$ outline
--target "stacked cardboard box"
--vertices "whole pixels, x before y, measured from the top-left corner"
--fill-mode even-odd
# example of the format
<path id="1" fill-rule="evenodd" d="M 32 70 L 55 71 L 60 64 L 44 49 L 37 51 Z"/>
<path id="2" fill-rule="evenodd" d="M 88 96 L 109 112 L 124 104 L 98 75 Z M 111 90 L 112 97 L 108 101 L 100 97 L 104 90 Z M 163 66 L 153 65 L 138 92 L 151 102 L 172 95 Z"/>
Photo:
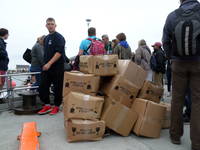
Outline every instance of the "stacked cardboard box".
<path id="1" fill-rule="evenodd" d="M 113 76 L 117 74 L 118 72 L 118 56 L 116 55 L 102 55 L 94 56 L 88 55 L 90 56 L 80 56 L 80 70 L 81 72 L 93 74 L 99 76 Z"/>
<path id="2" fill-rule="evenodd" d="M 77 141 L 94 140 L 100 140 L 104 134 L 105 130 L 105 121 L 100 121 L 102 109 L 104 101 L 104 97 L 98 97 L 96 96 L 100 86 L 100 76 L 115 76 L 118 72 L 118 55 L 104 55 L 102 56 L 80 56 L 80 72 L 65 72 L 63 87 L 64 106 L 63 108 L 65 124 L 65 127 L 67 131 L 67 138 L 69 142 Z"/>
<path id="3" fill-rule="evenodd" d="M 131 131 L 131 130 L 137 119 L 137 113 L 131 109 L 119 103 L 114 100 L 107 97 L 105 101 L 104 109 L 102 114 L 102 118 L 101 119 L 105 121 L 107 127 L 111 129 L 117 133 L 123 136 L 128 136 Z"/>
<path id="4" fill-rule="evenodd" d="M 137 120 L 137 114 L 131 107 L 138 94 L 139 91 L 143 85 L 144 82 L 146 77 L 146 73 L 142 68 L 131 61 L 129 60 L 120 60 L 118 61 L 119 67 L 119 72 L 115 77 L 111 78 L 106 78 L 103 80 L 103 84 L 101 88 L 107 97 L 105 101 L 104 107 L 101 120 L 102 119 L 106 122 L 106 126 L 122 136 L 128 136 L 135 123 Z"/>
<path id="5" fill-rule="evenodd" d="M 143 85 L 144 82 L 146 77 L 146 73 L 142 68 L 131 61 L 129 60 L 119 60 L 119 74 L 114 77 L 108 81 L 104 80 L 104 84 L 101 88 L 104 93 L 109 97 L 113 99 L 130 108 L 131 108 L 133 102 L 137 96 L 139 91 Z"/>
<path id="6" fill-rule="evenodd" d="M 164 106 L 165 108 L 166 106 L 166 112 L 164 120 L 162 127 L 164 129 L 166 129 L 170 128 L 171 122 L 171 104 L 162 102 L 160 104 Z"/>
<path id="7" fill-rule="evenodd" d="M 69 142 L 79 141 L 92 140 L 100 140 L 104 134 L 105 130 L 105 122 L 99 120 L 101 115 L 104 99 L 103 97 L 98 97 L 75 92 L 70 92 L 64 99 L 64 108 L 63 110 L 64 114 L 65 126 L 67 133 L 67 138 Z"/>
<path id="8" fill-rule="evenodd" d="M 133 126 L 133 131 L 136 135 L 141 136 L 156 138 L 160 137 L 160 134 L 165 116 L 166 111 L 166 107 L 163 106 L 163 105 L 155 103 L 151 101 L 142 99 L 136 99 L 133 104 L 132 109 L 138 113 L 138 119 L 134 127 Z"/>
<path id="9" fill-rule="evenodd" d="M 96 76 L 92 74 L 86 74 L 79 72 L 65 72 L 64 75 L 63 92 L 63 97 L 64 97 L 70 93 L 72 91 L 79 92 L 87 94 L 94 95 L 98 92 L 100 83 L 100 77 Z"/>
<path id="10" fill-rule="evenodd" d="M 157 85 L 152 82 L 148 81 L 145 81 L 145 82 L 138 96 L 138 98 L 145 99 L 158 103 L 160 103 L 160 99 L 162 98 L 164 90 L 163 87 L 161 87 Z"/>

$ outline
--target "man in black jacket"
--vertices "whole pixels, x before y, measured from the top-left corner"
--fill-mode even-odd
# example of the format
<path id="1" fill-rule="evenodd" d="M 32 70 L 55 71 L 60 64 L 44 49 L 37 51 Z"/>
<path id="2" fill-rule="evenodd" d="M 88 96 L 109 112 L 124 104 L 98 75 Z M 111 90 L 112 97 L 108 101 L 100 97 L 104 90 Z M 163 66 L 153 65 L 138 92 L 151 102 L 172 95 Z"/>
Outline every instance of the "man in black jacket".
<path id="1" fill-rule="evenodd" d="M 9 61 L 8 54 L 6 50 L 6 45 L 7 43 L 3 40 L 7 40 L 9 35 L 9 34 L 7 29 L 1 28 L 0 31 L 0 75 L 5 75 L 7 70 L 8 70 L 8 65 Z M 2 89 L 5 81 L 5 78 L 4 77 L 0 77 L 0 90 Z"/>
<path id="2" fill-rule="evenodd" d="M 190 132 L 191 146 L 192 150 L 200 150 L 200 85 L 200 34 L 199 30 L 200 26 L 200 3 L 196 0 L 180 0 L 181 5 L 178 9 L 170 13 L 167 17 L 163 32 L 163 46 L 168 58 L 172 60 L 172 95 L 171 121 L 170 134 L 171 142 L 175 144 L 181 144 L 181 138 L 184 132 L 183 115 L 182 117 L 184 102 L 185 94 L 189 86 L 191 93 L 191 99 L 192 105 L 191 109 Z"/>
<path id="3" fill-rule="evenodd" d="M 55 30 L 56 28 L 56 24 L 54 19 L 49 17 L 46 21 L 46 26 L 50 34 L 46 36 L 44 40 L 44 64 L 42 68 L 41 81 L 39 89 L 40 98 L 45 104 L 45 105 L 42 110 L 37 113 L 40 114 L 46 114 L 50 112 L 50 115 L 54 115 L 58 113 L 59 111 L 59 106 L 61 105 L 62 101 L 63 78 L 64 74 L 65 51 L 64 49 L 65 47 L 65 41 L 64 37 Z M 52 84 L 53 84 L 55 97 L 54 98 L 54 105 L 53 108 L 50 104 L 49 93 L 49 89 L 51 85 Z"/>
<path id="4" fill-rule="evenodd" d="M 157 42 L 153 45 L 152 46 L 154 49 L 154 51 L 152 55 L 156 56 L 154 57 L 156 62 L 156 67 L 153 69 L 152 67 L 153 73 L 153 82 L 158 85 L 161 86 L 163 86 L 163 75 L 165 72 L 166 71 L 165 67 L 166 57 L 165 59 L 165 54 L 161 47 L 162 47 L 162 44 L 159 42 Z"/>

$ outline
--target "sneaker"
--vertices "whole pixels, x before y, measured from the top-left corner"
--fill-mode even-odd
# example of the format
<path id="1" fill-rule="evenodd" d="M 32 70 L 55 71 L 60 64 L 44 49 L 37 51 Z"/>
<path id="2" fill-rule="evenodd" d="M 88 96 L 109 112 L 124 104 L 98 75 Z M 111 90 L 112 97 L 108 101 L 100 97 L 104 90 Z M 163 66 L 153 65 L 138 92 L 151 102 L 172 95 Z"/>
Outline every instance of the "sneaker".
<path id="1" fill-rule="evenodd" d="M 59 107 L 55 106 L 54 108 L 53 106 L 52 112 L 51 110 L 50 115 L 54 115 L 58 113 L 59 111 Z"/>
<path id="2" fill-rule="evenodd" d="M 52 107 L 50 106 L 45 106 L 47 105 L 43 106 L 42 110 L 41 110 L 37 113 L 40 115 L 46 114 L 52 111 Z"/>
<path id="3" fill-rule="evenodd" d="M 176 138 L 170 137 L 172 143 L 178 145 L 182 144 L 181 143 L 181 142 L 180 138 Z"/>

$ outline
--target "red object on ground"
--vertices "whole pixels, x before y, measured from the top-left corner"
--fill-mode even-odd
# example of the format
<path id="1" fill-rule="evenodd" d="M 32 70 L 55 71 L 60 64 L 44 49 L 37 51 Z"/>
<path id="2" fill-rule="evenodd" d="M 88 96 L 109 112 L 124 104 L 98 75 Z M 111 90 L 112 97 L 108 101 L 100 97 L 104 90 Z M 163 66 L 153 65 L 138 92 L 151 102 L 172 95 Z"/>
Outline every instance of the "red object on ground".
<path id="1" fill-rule="evenodd" d="M 51 110 L 50 115 L 54 115 L 58 113 L 59 111 L 59 107 L 55 106 L 54 108 L 53 106 L 52 112 Z"/>
<path id="2" fill-rule="evenodd" d="M 45 106 L 47 105 L 43 106 L 42 110 L 41 110 L 37 113 L 40 115 L 46 114 L 52 111 L 52 107 L 50 106 Z"/>
<path id="3" fill-rule="evenodd" d="M 18 136 L 18 140 L 20 140 L 20 143 L 19 150 L 40 150 L 40 147 L 38 138 L 41 134 L 41 133 L 37 131 L 36 124 L 36 122 L 27 122 L 29 123 L 24 123 L 23 126 L 22 132 L 20 136 Z"/>

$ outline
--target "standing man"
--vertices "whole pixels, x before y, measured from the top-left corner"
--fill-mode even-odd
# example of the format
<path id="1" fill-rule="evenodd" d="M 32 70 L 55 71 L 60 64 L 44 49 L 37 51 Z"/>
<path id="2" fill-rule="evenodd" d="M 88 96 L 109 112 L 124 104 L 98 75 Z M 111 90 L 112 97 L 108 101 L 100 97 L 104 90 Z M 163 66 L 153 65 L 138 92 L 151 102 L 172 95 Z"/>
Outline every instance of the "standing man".
<path id="1" fill-rule="evenodd" d="M 163 86 L 163 74 L 165 74 L 165 67 L 166 69 L 165 65 L 166 59 L 164 51 L 162 49 L 162 44 L 160 42 L 156 42 L 152 47 L 153 47 L 154 51 L 151 58 L 150 62 L 151 68 L 153 71 L 153 82 L 158 85 L 161 86 Z"/>
<path id="2" fill-rule="evenodd" d="M 8 54 L 6 50 L 6 45 L 7 43 L 3 40 L 7 40 L 9 35 L 8 30 L 3 28 L 1 28 L 0 31 L 0 75 L 5 75 L 7 70 L 8 70 L 8 65 L 9 61 Z M 5 80 L 5 77 L 0 77 L 0 90 L 2 90 Z"/>
<path id="3" fill-rule="evenodd" d="M 113 42 L 109 41 L 109 39 L 108 35 L 104 34 L 103 36 L 102 34 L 102 40 L 105 46 L 105 49 L 107 54 L 112 54 L 112 43 Z"/>
<path id="4" fill-rule="evenodd" d="M 166 23 L 164 27 L 163 38 L 164 49 L 166 53 L 168 58 L 172 59 L 172 109 L 170 134 L 171 142 L 175 144 L 181 144 L 181 138 L 183 134 L 184 130 L 183 119 L 182 113 L 183 113 L 184 100 L 188 85 L 191 90 L 192 107 L 190 127 L 190 133 L 192 146 L 192 150 L 200 150 L 200 29 L 200 3 L 196 0 L 180 0 L 181 5 L 178 9 L 169 14 L 167 18 Z"/>
<path id="5" fill-rule="evenodd" d="M 42 110 L 37 113 L 40 114 L 46 114 L 50 112 L 50 115 L 54 115 L 58 113 L 59 111 L 59 106 L 61 105 L 62 101 L 63 78 L 64 74 L 64 70 L 65 52 L 65 41 L 64 37 L 55 30 L 56 28 L 56 24 L 54 19 L 49 17 L 46 21 L 46 26 L 50 34 L 46 36 L 44 40 L 44 64 L 42 68 L 41 83 L 39 88 L 39 92 L 40 98 L 45 104 Z M 51 85 L 53 83 L 55 96 L 54 97 L 54 103 L 55 107 L 50 105 L 49 93 L 49 89 Z"/>

